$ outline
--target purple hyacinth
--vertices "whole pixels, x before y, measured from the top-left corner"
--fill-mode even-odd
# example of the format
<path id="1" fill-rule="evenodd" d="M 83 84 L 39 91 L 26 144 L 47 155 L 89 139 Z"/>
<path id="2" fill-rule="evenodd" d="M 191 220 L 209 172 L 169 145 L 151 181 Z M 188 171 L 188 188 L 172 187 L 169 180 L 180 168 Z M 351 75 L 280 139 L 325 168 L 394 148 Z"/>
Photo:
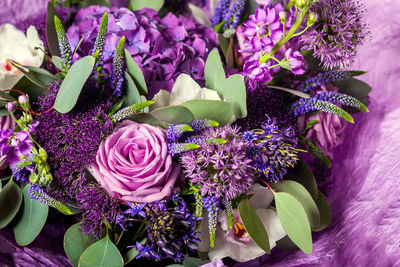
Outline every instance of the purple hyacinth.
<path id="1" fill-rule="evenodd" d="M 249 149 L 248 150 L 249 155 L 252 160 L 252 164 L 260 176 L 261 176 L 268 181 L 278 182 L 282 180 L 288 169 L 294 167 L 298 159 L 298 152 L 296 148 L 297 144 L 297 140 L 294 129 L 292 127 L 280 129 L 277 125 L 276 121 L 267 116 L 267 120 L 262 125 L 261 129 L 245 132 L 242 137 Z"/>
<path id="2" fill-rule="evenodd" d="M 104 13 L 108 10 L 108 30 L 106 37 L 103 55 L 105 74 L 110 75 L 113 56 L 118 42 L 123 35 L 126 40 L 125 47 L 142 70 L 149 90 L 148 96 L 149 100 L 159 89 L 171 90 L 175 80 L 181 72 L 189 74 L 199 83 L 204 85 L 204 64 L 209 52 L 218 45 L 216 32 L 195 22 L 193 18 L 177 16 L 170 13 L 161 19 L 154 10 L 147 9 L 132 12 L 125 8 L 109 8 L 101 6 L 91 6 L 79 10 L 67 32 L 72 49 L 76 47 L 79 41 L 83 36 L 83 40 L 74 57 L 75 60 L 88 54 L 92 54 L 98 30 Z"/>
<path id="3" fill-rule="evenodd" d="M 201 147 L 193 151 L 189 151 L 182 154 L 181 158 L 181 162 L 184 169 L 184 173 L 191 183 L 200 187 L 200 192 L 202 196 L 207 195 L 214 196 L 218 199 L 231 199 L 247 191 L 250 186 L 254 183 L 253 176 L 253 169 L 250 163 L 251 160 L 247 158 L 245 142 L 240 137 L 238 128 L 230 126 L 211 128 L 204 130 L 199 137 L 208 138 L 218 138 L 226 140 L 226 144 L 209 142 L 203 142 Z"/>
<path id="4" fill-rule="evenodd" d="M 186 202 L 180 197 L 175 195 L 170 202 L 163 200 L 148 204 L 145 210 L 148 236 L 145 244 L 140 244 L 138 241 L 135 246 L 128 246 L 130 247 L 134 247 L 140 252 L 136 258 L 144 256 L 149 259 L 158 260 L 171 258 L 176 262 L 184 259 L 189 251 L 196 251 L 197 248 L 200 241 L 197 229 L 197 221 L 200 219 L 193 216 L 187 206 Z"/>
<path id="5" fill-rule="evenodd" d="M 319 18 L 317 22 L 313 25 L 311 29 L 301 36 L 301 41 L 304 46 L 303 50 L 312 50 L 314 56 L 320 59 L 324 68 L 328 69 L 337 68 L 344 68 L 354 61 L 356 55 L 357 47 L 365 41 L 369 34 L 366 24 L 362 22 L 364 9 L 360 2 L 351 0 L 347 1 L 339 0 L 320 0 L 312 6 L 312 10 L 317 14 Z"/>

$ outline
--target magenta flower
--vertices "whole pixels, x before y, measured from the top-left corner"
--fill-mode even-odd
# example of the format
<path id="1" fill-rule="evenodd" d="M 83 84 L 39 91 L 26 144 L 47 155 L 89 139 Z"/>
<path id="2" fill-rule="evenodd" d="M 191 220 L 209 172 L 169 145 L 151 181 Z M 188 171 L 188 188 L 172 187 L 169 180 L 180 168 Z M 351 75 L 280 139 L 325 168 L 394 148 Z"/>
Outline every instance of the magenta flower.
<path id="1" fill-rule="evenodd" d="M 139 124 L 135 122 L 126 120 L 117 126 L 114 131 L 106 140 L 102 142 L 96 156 L 96 162 L 90 167 L 90 171 L 95 178 L 108 193 L 126 203 L 131 202 L 147 203 L 161 200 L 169 196 L 171 196 L 175 182 L 180 174 L 180 167 L 174 164 L 171 156 L 168 152 L 164 129 L 146 124 Z"/>
<path id="2" fill-rule="evenodd" d="M 301 75 L 305 73 L 305 71 L 302 67 L 304 66 L 304 62 L 303 61 L 304 59 L 301 53 L 298 51 L 293 52 L 293 50 L 294 49 L 290 48 L 285 52 L 285 57 L 288 61 L 291 69 L 293 73 L 297 75 Z"/>
<path id="3" fill-rule="evenodd" d="M 257 36 L 260 37 L 265 36 L 269 36 L 273 40 L 277 40 L 281 39 L 283 34 L 282 31 L 282 27 L 279 18 L 278 14 L 274 8 L 269 8 L 266 10 L 258 8 L 254 15 L 249 15 L 249 20 L 244 23 L 244 27 L 243 34 L 249 37 Z"/>

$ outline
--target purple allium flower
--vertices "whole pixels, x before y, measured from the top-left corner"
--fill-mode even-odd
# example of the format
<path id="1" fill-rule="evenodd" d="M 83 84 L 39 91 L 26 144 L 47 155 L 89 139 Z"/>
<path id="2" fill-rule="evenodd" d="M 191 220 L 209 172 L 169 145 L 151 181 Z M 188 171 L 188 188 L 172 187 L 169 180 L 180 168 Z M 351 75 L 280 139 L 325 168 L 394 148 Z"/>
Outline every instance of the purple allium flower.
<path id="1" fill-rule="evenodd" d="M 344 1 L 342 0 L 321 0 L 313 5 L 312 9 L 319 17 L 318 21 L 313 25 L 311 29 L 301 36 L 301 41 L 304 45 L 303 50 L 312 50 L 314 56 L 320 59 L 324 68 L 328 69 L 337 68 L 344 68 L 354 61 L 356 55 L 357 47 L 362 44 L 364 40 L 368 37 L 369 33 L 367 26 L 363 21 L 363 15 L 364 9 L 360 2 L 351 0 Z"/>
<path id="2" fill-rule="evenodd" d="M 82 56 L 92 54 L 97 34 L 103 14 L 108 10 L 108 29 L 103 54 L 105 74 L 110 74 L 112 58 L 118 41 L 124 35 L 126 39 L 125 47 L 142 70 L 149 89 L 149 100 L 160 88 L 170 91 L 175 80 L 181 72 L 192 74 L 199 84 L 204 84 L 204 66 L 208 53 L 218 45 L 216 32 L 197 23 L 191 18 L 175 16 L 171 13 L 160 19 L 154 10 L 147 9 L 132 12 L 125 8 L 111 8 L 96 6 L 91 6 L 79 10 L 67 32 L 72 48 L 75 48 L 80 39 L 84 37 L 83 41 L 74 57 L 75 60 Z"/>
<path id="3" fill-rule="evenodd" d="M 136 246 L 129 246 L 138 249 L 140 253 L 136 258 L 144 256 L 149 259 L 157 260 L 170 258 L 176 261 L 182 261 L 186 256 L 188 254 L 183 252 L 188 251 L 196 251 L 197 248 L 200 241 L 196 223 L 200 218 L 193 217 L 184 200 L 180 196 L 173 196 L 173 201 L 167 202 L 166 200 L 158 201 L 148 205 L 145 209 L 146 215 L 147 228 L 148 236 L 145 244 L 136 243 Z"/>
<path id="4" fill-rule="evenodd" d="M 242 136 L 243 140 L 246 140 L 246 144 L 249 148 L 249 155 L 252 160 L 252 163 L 257 172 L 264 177 L 268 181 L 278 182 L 282 180 L 287 171 L 288 168 L 294 167 L 298 159 L 297 155 L 298 153 L 296 149 L 297 144 L 297 140 L 294 129 L 290 127 L 289 128 L 279 129 L 274 119 L 270 119 L 267 115 L 267 120 L 262 125 L 262 129 L 252 131 L 254 135 L 250 135 L 247 131 Z"/>
<path id="5" fill-rule="evenodd" d="M 285 57 L 287 61 L 288 61 L 292 72 L 297 75 L 301 75 L 305 73 L 305 70 L 303 69 L 304 63 L 304 59 L 302 55 L 299 51 L 294 51 L 294 53 L 292 48 L 289 48 L 285 53 Z"/>
<path id="6" fill-rule="evenodd" d="M 253 169 L 250 163 L 251 160 L 247 158 L 245 142 L 240 137 L 238 128 L 230 126 L 211 128 L 204 130 L 199 137 L 208 138 L 221 138 L 227 140 L 226 144 L 209 142 L 204 141 L 199 149 L 183 153 L 181 157 L 181 163 L 184 168 L 184 172 L 189 181 L 200 187 L 200 192 L 202 196 L 207 195 L 214 196 L 218 199 L 232 199 L 238 195 L 244 193 L 254 182 L 254 174 Z"/>

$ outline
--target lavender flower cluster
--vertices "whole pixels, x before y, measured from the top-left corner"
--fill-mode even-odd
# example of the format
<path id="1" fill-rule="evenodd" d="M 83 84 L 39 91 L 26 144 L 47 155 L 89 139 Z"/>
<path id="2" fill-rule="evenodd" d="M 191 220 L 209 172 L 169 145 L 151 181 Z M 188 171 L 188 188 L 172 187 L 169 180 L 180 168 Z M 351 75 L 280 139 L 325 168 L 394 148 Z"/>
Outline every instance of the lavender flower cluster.
<path id="1" fill-rule="evenodd" d="M 158 90 L 163 89 L 170 91 L 175 80 L 180 73 L 186 73 L 190 75 L 200 84 L 204 84 L 204 71 L 205 59 L 210 51 L 217 46 L 217 37 L 214 31 L 199 24 L 190 18 L 181 16 L 177 17 L 171 12 L 161 19 L 154 10 L 149 9 L 132 12 L 124 8 L 111 8 L 96 6 L 92 6 L 79 10 L 74 18 L 73 24 L 68 28 L 67 35 L 73 50 L 77 45 L 82 36 L 84 38 L 74 57 L 75 60 L 82 56 L 91 54 L 104 12 L 109 11 L 108 28 L 103 55 L 104 67 L 109 74 L 111 68 L 111 64 L 117 44 L 121 37 L 125 35 L 126 41 L 125 47 L 143 71 L 146 82 L 150 86 L 148 98 L 152 97 Z"/>

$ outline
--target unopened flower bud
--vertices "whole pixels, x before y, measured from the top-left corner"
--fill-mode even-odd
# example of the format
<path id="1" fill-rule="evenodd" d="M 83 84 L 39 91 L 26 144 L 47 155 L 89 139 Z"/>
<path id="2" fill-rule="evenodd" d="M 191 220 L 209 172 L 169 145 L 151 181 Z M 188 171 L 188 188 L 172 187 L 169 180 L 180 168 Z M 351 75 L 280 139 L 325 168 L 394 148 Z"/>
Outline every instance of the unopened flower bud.
<path id="1" fill-rule="evenodd" d="M 295 5 L 300 9 L 302 9 L 306 6 L 307 2 L 306 0 L 295 0 Z"/>
<path id="2" fill-rule="evenodd" d="M 307 25 L 310 26 L 317 22 L 318 20 L 318 14 L 314 13 L 315 12 L 310 12 L 307 20 Z"/>
<path id="3" fill-rule="evenodd" d="M 16 103 L 14 102 L 9 102 L 6 104 L 6 108 L 10 113 L 15 111 L 16 105 Z"/>
<path id="4" fill-rule="evenodd" d="M 284 23 L 287 21 L 287 16 L 288 18 L 287 12 L 282 10 L 282 11 L 279 12 L 279 17 L 281 22 Z"/>
<path id="5" fill-rule="evenodd" d="M 24 94 L 22 96 L 21 94 L 18 98 L 18 102 L 21 104 L 25 104 L 28 100 L 27 96 Z"/>

